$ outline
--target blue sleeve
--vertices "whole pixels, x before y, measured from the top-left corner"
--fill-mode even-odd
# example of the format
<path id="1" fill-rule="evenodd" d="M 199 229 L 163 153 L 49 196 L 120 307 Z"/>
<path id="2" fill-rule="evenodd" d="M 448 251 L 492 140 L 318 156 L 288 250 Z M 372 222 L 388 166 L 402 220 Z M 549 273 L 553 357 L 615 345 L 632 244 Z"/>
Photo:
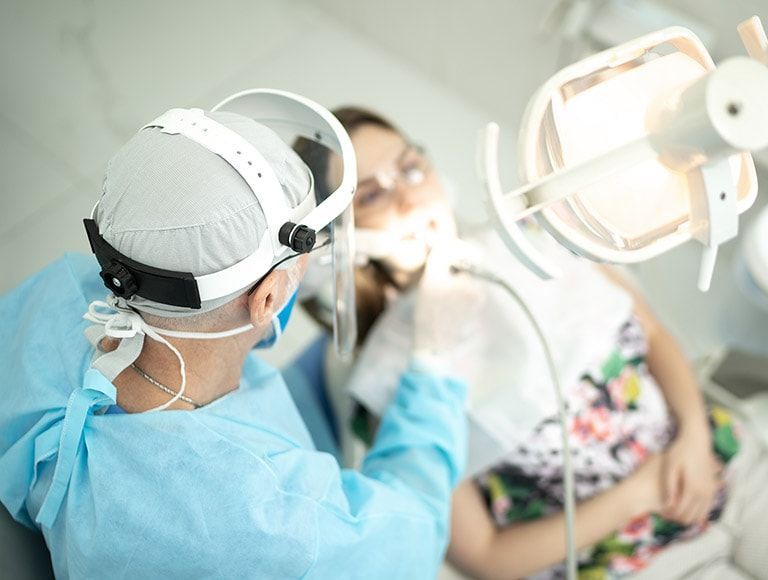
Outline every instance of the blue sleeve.
<path id="1" fill-rule="evenodd" d="M 459 381 L 432 373 L 423 368 L 413 367 L 402 378 L 395 398 L 383 416 L 374 445 L 366 457 L 360 472 L 345 470 L 342 475 L 342 486 L 349 511 L 319 510 L 318 530 L 335 530 L 331 539 L 321 534 L 316 560 L 309 576 L 331 577 L 340 560 L 347 562 L 345 570 L 358 570 L 361 578 L 434 578 L 443 557 L 448 538 L 451 493 L 464 468 L 466 451 L 466 425 L 464 411 L 465 385 Z"/>
<path id="2" fill-rule="evenodd" d="M 423 499 L 436 500 L 442 506 L 450 499 L 450 495 L 465 467 L 467 435 L 464 405 L 466 390 L 464 383 L 444 375 L 433 374 L 432 370 L 420 365 L 413 364 L 410 371 L 403 375 L 394 400 L 383 415 L 373 447 L 365 458 L 361 471 L 366 476 L 385 481 L 395 481 Z"/>

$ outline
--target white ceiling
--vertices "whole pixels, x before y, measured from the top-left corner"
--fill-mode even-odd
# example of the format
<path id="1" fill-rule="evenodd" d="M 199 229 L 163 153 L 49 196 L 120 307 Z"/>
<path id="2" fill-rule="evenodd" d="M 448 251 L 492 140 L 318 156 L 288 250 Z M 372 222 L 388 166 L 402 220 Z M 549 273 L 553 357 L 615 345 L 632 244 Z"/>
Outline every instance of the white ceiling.
<path id="1" fill-rule="evenodd" d="M 486 111 L 510 130 L 515 130 L 523 110 L 530 96 L 557 68 L 560 40 L 556 34 L 541 32 L 541 23 L 556 4 L 557 0 L 489 0 L 481 1 L 459 0 L 391 0 L 384 2 L 369 0 L 315 0 L 314 5 L 324 10 L 343 24 L 400 58 L 409 62 L 423 74 L 455 91 L 480 109 Z M 768 27 L 768 0 L 657 0 L 657 2 L 692 17 L 712 29 L 715 40 L 714 52 L 716 59 L 744 53 L 736 31 L 736 24 L 753 15 L 758 15 Z M 594 0 L 597 8 L 608 0 Z M 561 56 L 567 63 L 572 55 L 566 53 Z M 768 163 L 768 153 L 763 152 L 762 159 Z"/>
<path id="2" fill-rule="evenodd" d="M 327 11 L 344 24 L 420 69 L 422 73 L 449 86 L 484 110 L 497 114 L 521 110 L 533 90 L 550 75 L 555 65 L 558 47 L 551 39 L 537 36 L 536 27 L 552 5 L 552 0 L 494 0 L 482 2 L 471 2 L 467 0 L 391 0 L 387 2 L 335 0 L 317 0 L 316 5 Z"/>

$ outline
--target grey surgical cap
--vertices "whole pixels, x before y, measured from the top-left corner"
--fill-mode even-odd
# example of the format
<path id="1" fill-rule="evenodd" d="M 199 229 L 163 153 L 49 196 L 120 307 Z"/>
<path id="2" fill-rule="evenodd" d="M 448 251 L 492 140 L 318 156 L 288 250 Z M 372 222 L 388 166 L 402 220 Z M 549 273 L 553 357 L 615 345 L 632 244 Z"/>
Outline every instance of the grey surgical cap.
<path id="1" fill-rule="evenodd" d="M 264 214 L 255 195 L 240 174 L 222 158 L 182 135 L 162 133 L 158 127 L 140 130 L 113 158 L 107 168 L 102 195 L 95 218 L 103 238 L 122 254 L 145 265 L 202 276 L 222 270 L 244 259 L 255 251 L 266 230 Z M 274 171 L 290 206 L 295 207 L 311 194 L 312 180 L 307 167 L 289 146 L 272 130 L 246 117 L 234 113 L 206 112 L 207 116 L 239 134 L 258 150 Z M 203 303 L 201 309 L 193 310 L 156 303 L 135 295 L 127 302 L 138 309 L 163 316 L 182 316 L 205 312 L 224 304 L 243 292 L 244 288 L 225 297 Z"/>

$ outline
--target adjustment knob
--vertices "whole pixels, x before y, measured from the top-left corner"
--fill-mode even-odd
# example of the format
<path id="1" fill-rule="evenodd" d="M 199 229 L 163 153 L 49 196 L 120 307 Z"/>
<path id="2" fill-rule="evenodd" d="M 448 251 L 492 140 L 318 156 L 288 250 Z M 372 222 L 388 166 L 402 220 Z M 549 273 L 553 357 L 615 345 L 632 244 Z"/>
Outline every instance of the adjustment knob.
<path id="1" fill-rule="evenodd" d="M 314 247 L 316 240 L 316 231 L 304 225 L 297 225 L 292 222 L 286 222 L 280 229 L 278 236 L 280 243 L 288 247 L 301 254 L 310 252 Z"/>
<path id="2" fill-rule="evenodd" d="M 134 277 L 123 264 L 113 261 L 111 264 L 103 269 L 100 274 L 106 286 L 116 295 L 125 298 L 129 298 L 137 293 L 138 287 Z"/>

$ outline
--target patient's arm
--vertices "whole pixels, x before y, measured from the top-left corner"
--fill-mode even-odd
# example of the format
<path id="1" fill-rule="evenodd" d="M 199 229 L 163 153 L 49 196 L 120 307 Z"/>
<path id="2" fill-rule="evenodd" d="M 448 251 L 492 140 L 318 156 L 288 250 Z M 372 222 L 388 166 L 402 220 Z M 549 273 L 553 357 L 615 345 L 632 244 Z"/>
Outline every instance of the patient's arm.
<path id="1" fill-rule="evenodd" d="M 451 537 L 447 558 L 458 569 L 474 578 L 502 579 L 522 577 L 563 561 L 566 555 L 565 520 L 563 512 L 533 521 L 514 524 L 506 528 L 498 528 L 492 520 L 481 494 L 474 482 L 465 480 L 454 492 L 452 504 Z M 596 543 L 634 518 L 659 509 L 661 505 L 661 471 L 663 456 L 653 455 L 631 476 L 605 492 L 579 504 L 576 510 L 576 549 L 581 549 Z"/>
<path id="2" fill-rule="evenodd" d="M 671 446 L 665 471 L 665 516 L 685 524 L 689 524 L 706 520 L 715 498 L 719 483 L 714 475 L 711 437 L 705 405 L 694 371 L 676 340 L 658 319 L 638 291 L 614 269 L 603 267 L 602 272 L 612 281 L 633 295 L 636 315 L 646 335 L 648 346 L 646 360 L 649 370 L 663 392 L 668 405 L 677 420 L 678 433 Z"/>
<path id="3" fill-rule="evenodd" d="M 601 271 L 613 282 L 623 288 L 633 296 L 635 313 L 646 335 L 648 343 L 648 353 L 646 359 L 650 371 L 663 391 L 668 404 L 675 416 L 682 431 L 687 429 L 701 431 L 708 436 L 709 432 L 707 423 L 705 406 L 694 371 L 676 340 L 656 316 L 639 291 L 616 270 L 608 267 L 601 267 Z"/>

